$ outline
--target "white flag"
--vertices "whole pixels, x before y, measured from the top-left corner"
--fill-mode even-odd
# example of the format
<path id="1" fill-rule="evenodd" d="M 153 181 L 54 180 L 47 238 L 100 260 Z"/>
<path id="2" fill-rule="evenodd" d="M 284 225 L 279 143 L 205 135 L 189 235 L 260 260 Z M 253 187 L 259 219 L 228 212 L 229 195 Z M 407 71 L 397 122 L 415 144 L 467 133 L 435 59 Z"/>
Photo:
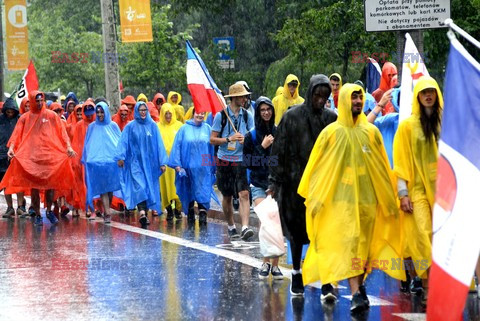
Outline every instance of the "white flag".
<path id="1" fill-rule="evenodd" d="M 429 76 L 428 72 L 423 59 L 420 55 L 409 33 L 406 33 L 405 49 L 402 61 L 403 64 L 402 69 L 401 86 L 400 101 L 399 122 L 411 115 L 412 109 L 413 89 L 418 79 L 422 76 Z"/>

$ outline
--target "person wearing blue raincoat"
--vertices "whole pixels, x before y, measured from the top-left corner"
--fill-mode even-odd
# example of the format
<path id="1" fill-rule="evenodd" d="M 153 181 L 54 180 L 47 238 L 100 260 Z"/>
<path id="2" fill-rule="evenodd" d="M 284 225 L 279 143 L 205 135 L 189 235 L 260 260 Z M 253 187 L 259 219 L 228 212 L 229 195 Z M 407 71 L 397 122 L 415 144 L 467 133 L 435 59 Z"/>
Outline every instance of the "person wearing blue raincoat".
<path id="1" fill-rule="evenodd" d="M 110 112 L 107 103 L 100 102 L 95 106 L 96 118 L 94 122 L 88 126 L 82 156 L 82 160 L 85 170 L 85 181 L 87 189 L 86 206 L 94 207 L 93 200 L 95 196 L 100 195 L 102 200 L 105 212 L 104 219 L 105 223 L 110 223 L 111 219 L 110 210 L 110 204 L 113 196 L 113 192 L 119 192 L 121 188 L 120 181 L 120 170 L 115 160 L 117 147 L 121 136 L 121 132 L 117 124 L 111 120 Z"/>
<path id="2" fill-rule="evenodd" d="M 194 217 L 194 203 L 197 202 L 199 213 L 199 224 L 207 224 L 207 212 L 210 207 L 210 200 L 213 199 L 220 204 L 213 188 L 215 180 L 215 169 L 214 148 L 210 143 L 211 127 L 204 121 L 205 113 L 197 113 L 195 110 L 193 119 L 187 121 L 179 130 L 176 135 L 171 151 L 168 166 L 176 170 L 176 177 L 175 182 L 176 190 L 182 204 L 188 205 L 188 212 L 187 216 L 191 222 Z"/>
<path id="3" fill-rule="evenodd" d="M 120 180 L 123 197 L 127 209 L 133 209 L 137 206 L 140 216 L 139 221 L 143 227 L 149 223 L 146 213 L 148 208 L 161 212 L 161 204 L 159 178 L 165 170 L 168 159 L 158 127 L 149 114 L 147 105 L 143 102 L 137 102 L 134 109 L 134 120 L 127 124 L 122 133 L 115 158 L 120 169 Z"/>
<path id="4" fill-rule="evenodd" d="M 399 123 L 399 110 L 400 88 L 393 88 L 385 93 L 378 104 L 374 107 L 368 115 L 367 120 L 375 125 L 380 131 L 382 135 L 384 144 L 390 164 L 390 165 L 393 170 L 393 142 Z M 395 111 L 387 114 L 383 116 L 379 115 L 382 113 L 384 107 L 389 101 L 393 106 Z"/>

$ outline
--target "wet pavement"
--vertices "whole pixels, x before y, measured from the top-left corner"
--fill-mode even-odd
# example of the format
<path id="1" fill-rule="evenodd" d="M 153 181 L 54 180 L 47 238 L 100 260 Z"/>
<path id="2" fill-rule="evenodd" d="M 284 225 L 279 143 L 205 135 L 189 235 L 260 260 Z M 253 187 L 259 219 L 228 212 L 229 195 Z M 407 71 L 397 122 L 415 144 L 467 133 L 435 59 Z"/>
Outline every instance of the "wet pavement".
<path id="1" fill-rule="evenodd" d="M 257 239 L 231 244 L 228 238 L 226 225 L 222 222 L 210 219 L 206 227 L 199 226 L 197 221 L 190 226 L 185 219 L 168 223 L 161 217 L 149 218 L 152 222 L 147 229 L 140 228 L 136 216 L 113 215 L 112 225 L 107 225 L 100 219 L 89 221 L 83 218 L 72 218 L 70 214 L 53 227 L 44 217 L 44 227 L 36 227 L 30 219 L 0 219 L 0 320 L 425 320 L 419 297 L 399 292 L 399 283 L 379 271 L 372 273 L 365 284 L 372 304 L 368 314 L 351 319 L 349 290 L 346 281 L 338 285 L 339 300 L 334 307 L 322 307 L 320 300 L 320 284 L 306 286 L 304 299 L 292 299 L 289 291 L 291 267 L 282 259 L 280 264 L 285 277 L 282 281 L 259 280 L 257 275 L 262 262 Z M 469 294 L 463 320 L 479 320 L 479 300 L 476 294 Z M 0 210 L 2 214 L 6 210 L 1 196 Z"/>

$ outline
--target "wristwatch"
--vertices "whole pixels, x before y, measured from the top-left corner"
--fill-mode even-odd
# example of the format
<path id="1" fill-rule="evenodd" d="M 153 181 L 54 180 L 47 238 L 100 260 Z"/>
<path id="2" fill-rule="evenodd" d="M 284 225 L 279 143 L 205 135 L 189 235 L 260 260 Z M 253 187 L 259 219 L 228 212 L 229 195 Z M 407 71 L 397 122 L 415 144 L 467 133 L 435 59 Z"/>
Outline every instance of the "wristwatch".
<path id="1" fill-rule="evenodd" d="M 226 137 L 226 143 L 229 143 L 230 141 L 229 137 Z"/>

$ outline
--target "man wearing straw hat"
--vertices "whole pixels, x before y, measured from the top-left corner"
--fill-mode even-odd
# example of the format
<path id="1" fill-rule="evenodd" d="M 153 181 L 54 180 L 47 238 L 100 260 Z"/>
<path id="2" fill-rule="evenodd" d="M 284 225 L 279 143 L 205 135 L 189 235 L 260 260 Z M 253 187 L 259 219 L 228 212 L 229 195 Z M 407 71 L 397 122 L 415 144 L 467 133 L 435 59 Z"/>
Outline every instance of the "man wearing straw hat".
<path id="1" fill-rule="evenodd" d="M 248 226 L 250 209 L 249 200 L 249 188 L 247 178 L 246 167 L 242 165 L 244 135 L 254 128 L 254 120 L 252 115 L 242 107 L 250 94 L 242 84 L 237 83 L 230 86 L 229 94 L 224 97 L 230 97 L 230 104 L 224 111 L 217 113 L 213 121 L 212 132 L 210 139 L 211 144 L 218 146 L 217 183 L 219 189 L 223 196 L 222 203 L 222 207 L 225 214 L 228 226 L 228 234 L 231 240 L 236 240 L 240 239 L 247 240 L 252 237 L 254 233 Z M 242 228 L 240 236 L 237 232 L 233 218 L 233 209 L 232 198 L 237 191 L 240 201 L 239 208 L 239 212 L 241 219 Z"/>

